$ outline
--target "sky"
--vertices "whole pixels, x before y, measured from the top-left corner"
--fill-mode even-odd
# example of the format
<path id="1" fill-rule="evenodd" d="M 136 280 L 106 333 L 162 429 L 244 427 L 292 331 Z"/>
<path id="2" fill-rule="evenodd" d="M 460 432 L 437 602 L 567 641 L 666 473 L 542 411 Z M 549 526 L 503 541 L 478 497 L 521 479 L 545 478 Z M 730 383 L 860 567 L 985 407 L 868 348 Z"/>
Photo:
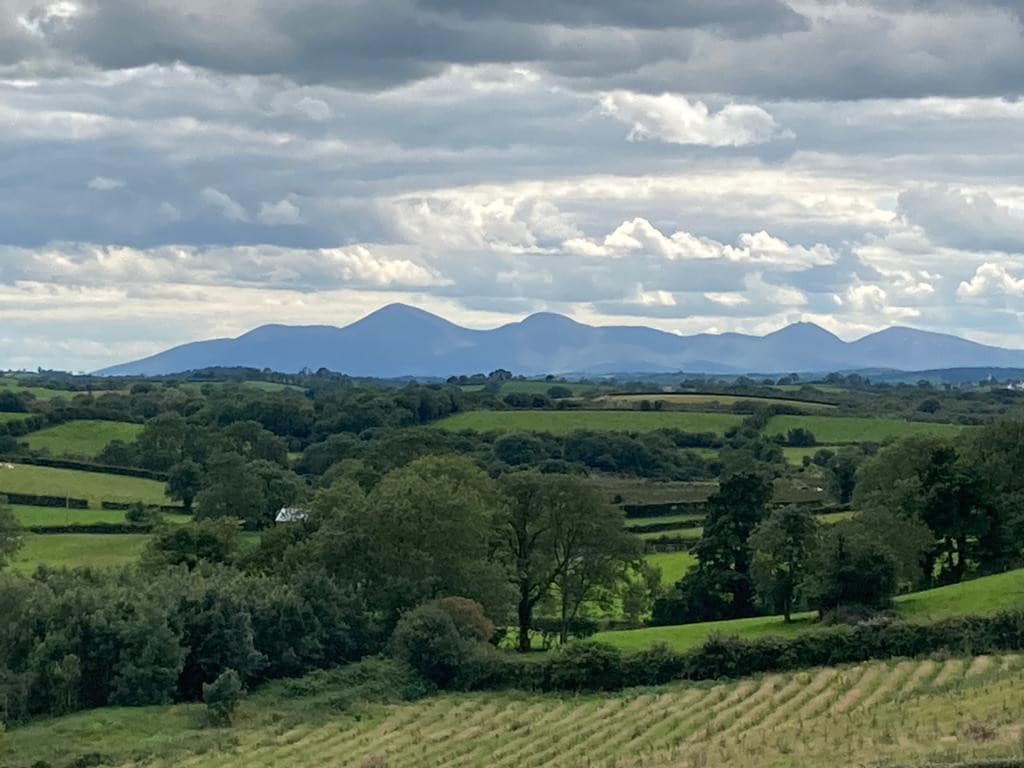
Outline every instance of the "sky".
<path id="1" fill-rule="evenodd" d="M 410 303 L 470 327 L 493 327 L 537 311 L 555 311 L 592 324 L 642 324 L 682 333 L 738 331 L 761 334 L 804 319 L 851 339 L 890 325 L 910 325 L 1013 348 L 1024 343 L 1024 0 L 631 0 L 57 0 L 0 0 L 0 368 L 92 370 L 196 339 L 236 335 L 264 323 L 344 325 L 392 301 Z"/>

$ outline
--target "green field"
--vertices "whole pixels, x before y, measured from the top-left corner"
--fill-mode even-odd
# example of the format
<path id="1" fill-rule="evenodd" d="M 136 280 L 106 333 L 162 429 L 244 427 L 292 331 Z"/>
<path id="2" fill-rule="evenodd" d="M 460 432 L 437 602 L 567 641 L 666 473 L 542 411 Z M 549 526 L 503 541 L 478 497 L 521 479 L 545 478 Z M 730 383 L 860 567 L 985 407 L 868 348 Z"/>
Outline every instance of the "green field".
<path id="1" fill-rule="evenodd" d="M 21 381 L 14 377 L 5 376 L 0 378 L 0 389 L 6 389 L 17 392 L 23 392 L 32 394 L 36 399 L 43 400 L 48 400 L 60 397 L 69 399 L 78 394 L 84 393 L 65 390 L 48 389 L 43 387 L 23 386 Z"/>
<path id="2" fill-rule="evenodd" d="M 938 619 L 962 615 L 984 615 L 1024 606 L 1024 568 L 959 584 L 901 596 L 896 599 L 896 610 L 902 617 Z M 698 647 L 714 634 L 731 635 L 748 638 L 771 636 L 790 636 L 815 627 L 814 614 L 804 613 L 795 616 L 792 624 L 786 625 L 781 616 L 776 616 L 617 631 L 599 633 L 595 638 L 626 650 L 640 650 L 661 642 L 677 650 L 686 650 Z"/>
<path id="3" fill-rule="evenodd" d="M 5 492 L 57 496 L 67 496 L 87 499 L 91 508 L 99 508 L 101 500 L 124 502 L 138 501 L 152 505 L 164 505 L 172 503 L 166 496 L 164 484 L 157 481 L 140 478 L 84 471 L 27 465 L 8 465 L 0 463 L 0 496 Z"/>
<path id="4" fill-rule="evenodd" d="M 27 534 L 23 546 L 16 555 L 11 566 L 16 572 L 31 573 L 42 563 L 52 567 L 92 567 L 101 568 L 126 565 L 136 562 L 150 536 L 143 534 L 51 534 L 44 535 Z"/>
<path id="5" fill-rule="evenodd" d="M 53 456 L 64 456 L 94 458 L 112 441 L 132 442 L 143 429 L 143 425 L 134 423 L 94 420 L 75 420 L 30 433 L 21 439 L 34 451 L 44 451 Z"/>
<path id="6" fill-rule="evenodd" d="M 0 412 L 0 424 L 8 423 L 23 420 L 30 417 L 33 414 L 25 413 Z"/>
<path id="7" fill-rule="evenodd" d="M 126 522 L 126 512 L 117 510 L 89 509 L 66 509 L 62 507 L 47 507 L 16 505 L 10 505 L 21 525 L 25 527 L 106 524 L 122 524 Z M 184 523 L 191 520 L 191 516 L 183 514 L 163 514 L 163 521 L 170 523 Z"/>
<path id="8" fill-rule="evenodd" d="M 669 586 L 679 581 L 692 566 L 696 565 L 697 561 L 693 555 L 687 552 L 671 552 L 667 553 L 654 553 L 644 556 L 646 562 L 661 569 L 662 575 L 662 582 L 663 586 Z"/>
<path id="9" fill-rule="evenodd" d="M 764 431 L 767 436 L 784 435 L 791 429 L 802 427 L 811 431 L 820 444 L 842 444 L 872 442 L 880 443 L 888 440 L 917 436 L 953 436 L 964 428 L 958 425 L 924 422 L 913 422 L 899 419 L 883 418 L 783 415 L 772 417 Z"/>
<path id="10" fill-rule="evenodd" d="M 827 446 L 819 445 L 811 447 L 787 447 L 783 448 L 784 455 L 788 463 L 795 466 L 802 466 L 804 457 L 812 457 L 819 451 L 827 448 L 831 450 L 836 450 L 835 446 L 831 448 Z"/>
<path id="11" fill-rule="evenodd" d="M 545 432 L 562 435 L 581 430 L 633 432 L 645 432 L 668 428 L 698 433 L 708 432 L 722 434 L 730 427 L 741 423 L 742 416 L 724 413 L 616 411 L 612 410 L 588 410 L 568 411 L 525 410 L 521 411 L 472 411 L 456 414 L 434 423 L 439 428 L 455 431 L 470 430 L 480 432 L 507 431 Z"/>
<path id="12" fill-rule="evenodd" d="M 105 765 L 138 768 L 225 768 L 322 766 L 326 768 L 583 768 L 764 768 L 819 768 L 824 765 L 976 765 L 983 759 L 1018 759 L 1021 753 L 1021 710 L 1024 703 L 1024 656 L 1008 654 L 967 658 L 899 660 L 771 674 L 734 681 L 679 683 L 614 693 L 570 695 L 500 692 L 440 694 L 410 703 L 338 705 L 350 698 L 348 687 L 329 688 L 304 698 L 289 693 L 288 683 L 271 684 L 255 691 L 243 703 L 231 729 L 203 727 L 202 705 L 104 709 L 34 723 L 8 731 L 1 765 L 96 765 L 81 756 L 93 754 Z"/>

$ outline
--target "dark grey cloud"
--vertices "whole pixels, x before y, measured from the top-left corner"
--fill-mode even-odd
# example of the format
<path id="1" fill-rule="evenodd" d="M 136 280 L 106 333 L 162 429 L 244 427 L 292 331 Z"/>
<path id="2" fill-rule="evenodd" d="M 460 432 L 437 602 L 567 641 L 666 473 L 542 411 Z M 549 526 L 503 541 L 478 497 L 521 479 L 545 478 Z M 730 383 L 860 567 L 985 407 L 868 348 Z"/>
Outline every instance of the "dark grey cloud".
<path id="1" fill-rule="evenodd" d="M 533 0 L 478 3 L 467 0 L 294 0 L 286 4 L 248 0 L 215 4 L 194 0 L 84 0 L 73 14 L 59 3 L 4 0 L 9 9 L 0 22 L 0 59 L 14 72 L 69 72 L 82 65 L 114 70 L 179 61 L 225 74 L 279 75 L 304 83 L 332 83 L 377 90 L 437 75 L 451 65 L 510 64 L 531 66 L 548 72 L 579 89 L 730 93 L 756 98 L 847 99 L 933 95 L 1019 94 L 1024 86 L 1020 2 L 857 4 L 826 2 L 801 5 L 799 12 L 782 0 L 648 0 L 626 3 L 609 0 Z"/>
<path id="2" fill-rule="evenodd" d="M 456 12 L 469 19 L 498 18 L 510 21 L 555 24 L 570 26 L 599 26 L 652 29 L 675 28 L 705 28 L 743 35 L 789 31 L 806 28 L 806 19 L 782 0 L 765 0 L 755 3 L 743 0 L 636 0 L 627 3 L 616 0 L 492 0 L 488 3 L 471 0 L 421 0 L 422 7 L 445 12 Z"/>
<path id="3" fill-rule="evenodd" d="M 909 222 L 921 227 L 935 243 L 972 250 L 994 250 L 1012 253 L 1024 253 L 1024 210 L 1015 211 L 999 203 L 986 191 L 973 191 L 941 185 L 916 186 L 903 192 L 898 197 L 899 211 Z"/>

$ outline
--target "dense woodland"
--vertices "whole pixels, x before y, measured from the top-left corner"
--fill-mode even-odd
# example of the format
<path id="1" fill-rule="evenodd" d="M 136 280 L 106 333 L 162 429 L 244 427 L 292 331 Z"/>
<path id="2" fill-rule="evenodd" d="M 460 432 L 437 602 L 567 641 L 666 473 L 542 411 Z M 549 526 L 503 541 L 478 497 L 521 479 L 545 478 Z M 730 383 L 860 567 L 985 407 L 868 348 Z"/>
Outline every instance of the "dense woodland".
<path id="1" fill-rule="evenodd" d="M 568 433 L 447 431 L 435 422 L 470 411 L 586 411 L 607 408 L 609 395 L 641 393 L 636 411 L 684 410 L 641 382 L 530 382 L 516 391 L 506 370 L 439 383 L 355 381 L 326 371 L 293 377 L 250 371 L 205 371 L 187 378 L 125 381 L 39 374 L 31 386 L 65 393 L 45 398 L 27 388 L 0 389 L 0 412 L 24 416 L 0 423 L 0 457 L 17 464 L 65 467 L 159 479 L 188 524 L 164 524 L 158 510 L 134 504 L 125 523 L 153 533 L 138 564 L 126 569 L 40 569 L 30 576 L 0 573 L 0 714 L 5 722 L 99 706 L 148 704 L 228 695 L 235 681 L 242 687 L 383 654 L 413 667 L 433 686 L 531 685 L 524 675 L 542 674 L 541 687 L 602 687 L 597 678 L 580 681 L 609 658 L 599 646 L 568 642 L 593 632 L 613 607 L 622 623 L 672 624 L 814 610 L 825 624 L 854 624 L 885 612 L 897 594 L 1024 566 L 1024 395 L 998 386 L 874 385 L 861 377 L 833 376 L 812 386 L 792 376 L 776 381 L 694 379 L 676 382 L 675 390 L 728 395 L 730 400 L 699 407 L 738 415 L 738 423 L 718 433 L 665 428 L 642 432 L 583 430 Z M 594 480 L 611 476 L 656 483 L 701 482 L 716 488 L 702 503 L 703 529 L 690 548 L 697 564 L 677 583 L 666 583 L 644 559 L 645 543 L 626 527 L 624 504 Z M 797 427 L 777 436 L 764 432 L 772 416 L 805 413 L 806 404 L 827 405 L 834 416 L 898 418 L 913 422 L 975 426 L 954 434 L 821 447 L 812 428 Z M 87 419 L 138 424 L 135 440 L 109 442 L 97 456 L 58 456 L 28 447 L 22 438 L 37 429 Z M 856 514 L 824 526 L 812 506 L 778 502 L 777 484 L 799 477 L 814 477 L 834 508 Z M 669 656 L 644 658 L 636 669 L 699 677 L 714 666 Z M 0 564 L 13 558 L 24 537 L 12 512 L 0 511 Z M 541 635 L 564 648 L 531 674 L 510 660 L 535 647 Z M 275 525 L 281 507 L 300 508 L 300 519 Z M 786 448 L 808 449 L 801 465 L 786 461 Z M 620 670 L 616 685 L 635 679 Z"/>

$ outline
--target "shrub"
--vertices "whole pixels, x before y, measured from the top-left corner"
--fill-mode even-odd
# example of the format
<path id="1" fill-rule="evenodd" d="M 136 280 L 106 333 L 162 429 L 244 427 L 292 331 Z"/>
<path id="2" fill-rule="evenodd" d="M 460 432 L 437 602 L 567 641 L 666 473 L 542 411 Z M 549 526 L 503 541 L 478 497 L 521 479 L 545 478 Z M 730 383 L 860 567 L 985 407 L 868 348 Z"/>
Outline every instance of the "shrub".
<path id="1" fill-rule="evenodd" d="M 427 680 L 441 688 L 447 687 L 455 678 L 464 662 L 468 660 L 475 644 L 465 638 L 451 615 L 435 603 L 427 603 L 405 614 L 399 621 L 391 637 L 390 650 L 393 657 L 409 665 Z"/>
<path id="2" fill-rule="evenodd" d="M 613 646 L 593 641 L 584 641 L 567 644 L 557 651 L 549 662 L 548 676 L 552 687 L 569 690 L 611 690 L 623 687 L 625 679 L 622 652 Z"/>
<path id="3" fill-rule="evenodd" d="M 203 693 L 203 699 L 206 705 L 208 717 L 213 724 L 220 725 L 229 725 L 241 699 L 243 692 L 242 682 L 237 672 L 229 668 L 222 673 L 211 683 L 204 683 L 202 687 Z"/>
<path id="4" fill-rule="evenodd" d="M 468 598 L 453 596 L 437 599 L 436 604 L 451 617 L 460 633 L 466 639 L 485 643 L 493 640 L 495 633 L 495 626 L 486 615 L 480 603 Z"/>

